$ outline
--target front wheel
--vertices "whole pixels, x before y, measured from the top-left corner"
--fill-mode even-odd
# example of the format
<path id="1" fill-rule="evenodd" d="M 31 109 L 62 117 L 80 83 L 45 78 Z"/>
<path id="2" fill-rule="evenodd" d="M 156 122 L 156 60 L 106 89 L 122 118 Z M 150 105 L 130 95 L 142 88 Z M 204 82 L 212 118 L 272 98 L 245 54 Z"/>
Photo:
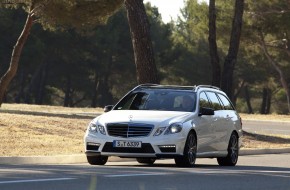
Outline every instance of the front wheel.
<path id="1" fill-rule="evenodd" d="M 175 158 L 175 162 L 177 166 L 182 167 L 193 167 L 195 163 L 196 158 L 197 146 L 197 140 L 194 132 L 190 132 L 188 136 L 185 144 L 183 156 Z"/>
<path id="2" fill-rule="evenodd" d="M 105 165 L 108 159 L 108 156 L 87 156 L 87 160 L 90 165 Z"/>
<path id="3" fill-rule="evenodd" d="M 228 153 L 226 157 L 221 157 L 217 158 L 217 161 L 220 166 L 235 166 L 238 160 L 239 149 L 238 136 L 234 133 L 233 133 L 230 138 L 229 144 L 228 147 Z"/>

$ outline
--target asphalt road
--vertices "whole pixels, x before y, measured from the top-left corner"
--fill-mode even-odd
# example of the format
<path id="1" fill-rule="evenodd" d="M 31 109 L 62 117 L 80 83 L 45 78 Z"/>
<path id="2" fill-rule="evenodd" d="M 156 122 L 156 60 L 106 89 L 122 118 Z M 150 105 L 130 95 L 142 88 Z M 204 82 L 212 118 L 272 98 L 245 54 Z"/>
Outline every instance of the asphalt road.
<path id="1" fill-rule="evenodd" d="M 91 166 L 87 164 L 69 165 L 32 165 L 28 166 L 12 165 L 0 165 L 0 190 L 56 190 L 60 189 L 65 190 L 81 190 L 85 189 L 90 190 L 109 190 L 114 189 L 123 190 L 129 190 L 134 189 L 143 190 L 147 189 L 154 190 L 165 190 L 208 189 L 226 190 L 227 189 L 265 189 L 290 189 L 290 154 L 273 154 L 271 155 L 245 156 L 240 157 L 237 167 L 222 167 L 218 166 L 215 159 L 198 159 L 197 164 L 195 168 L 181 168 L 175 167 L 173 160 L 162 160 L 151 166 L 146 166 L 133 162 L 111 162 L 104 166 Z"/>
<path id="2" fill-rule="evenodd" d="M 263 134 L 275 134 L 290 135 L 290 122 L 286 122 L 270 121 L 257 121 L 247 120 L 243 120 L 243 130 L 247 131 L 247 132 Z"/>

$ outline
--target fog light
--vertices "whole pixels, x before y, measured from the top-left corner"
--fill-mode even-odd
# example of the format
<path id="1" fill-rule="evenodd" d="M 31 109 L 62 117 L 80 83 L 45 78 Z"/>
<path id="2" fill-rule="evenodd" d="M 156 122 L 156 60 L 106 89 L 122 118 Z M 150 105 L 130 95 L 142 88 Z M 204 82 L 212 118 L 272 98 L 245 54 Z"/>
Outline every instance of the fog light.
<path id="1" fill-rule="evenodd" d="M 176 151 L 176 145 L 160 145 L 159 148 L 161 152 L 166 153 L 175 153 Z"/>
<path id="2" fill-rule="evenodd" d="M 163 148 L 175 148 L 177 146 L 173 145 L 161 145 L 158 147 Z"/>
<path id="3" fill-rule="evenodd" d="M 92 146 L 100 146 L 100 144 L 98 143 L 88 142 L 87 145 Z"/>
<path id="4" fill-rule="evenodd" d="M 99 147 L 100 147 L 100 144 L 98 143 L 88 142 L 86 148 L 87 150 L 98 151 Z"/>

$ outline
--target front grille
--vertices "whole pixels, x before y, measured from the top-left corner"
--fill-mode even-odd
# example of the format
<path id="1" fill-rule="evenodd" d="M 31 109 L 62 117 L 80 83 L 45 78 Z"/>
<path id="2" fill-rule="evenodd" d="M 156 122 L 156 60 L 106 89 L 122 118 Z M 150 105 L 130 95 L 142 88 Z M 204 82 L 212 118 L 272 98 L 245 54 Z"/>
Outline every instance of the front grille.
<path id="1" fill-rule="evenodd" d="M 146 143 L 142 143 L 142 147 L 140 148 L 136 148 L 120 147 L 113 147 L 113 143 L 109 142 L 107 142 L 106 144 L 105 142 L 104 148 L 103 146 L 102 152 L 108 152 L 125 153 L 155 153 L 155 152 L 152 146 L 150 145 L 152 144 Z"/>
<path id="2" fill-rule="evenodd" d="M 131 123 L 111 123 L 107 124 L 107 130 L 109 135 L 111 136 L 127 138 L 138 137 L 144 137 L 149 136 L 151 132 L 154 127 L 154 125 L 147 124 Z"/>

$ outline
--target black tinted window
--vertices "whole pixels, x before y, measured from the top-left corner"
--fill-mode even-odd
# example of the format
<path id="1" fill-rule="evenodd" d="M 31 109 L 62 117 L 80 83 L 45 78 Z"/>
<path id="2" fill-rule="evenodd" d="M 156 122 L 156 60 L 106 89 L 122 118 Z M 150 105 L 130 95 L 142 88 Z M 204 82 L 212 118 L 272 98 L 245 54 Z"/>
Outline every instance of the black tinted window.
<path id="1" fill-rule="evenodd" d="M 212 106 L 213 109 L 216 110 L 221 110 L 223 109 L 217 96 L 216 93 L 212 92 L 206 92 L 206 95 L 207 93 L 209 99 L 210 99 Z"/>

